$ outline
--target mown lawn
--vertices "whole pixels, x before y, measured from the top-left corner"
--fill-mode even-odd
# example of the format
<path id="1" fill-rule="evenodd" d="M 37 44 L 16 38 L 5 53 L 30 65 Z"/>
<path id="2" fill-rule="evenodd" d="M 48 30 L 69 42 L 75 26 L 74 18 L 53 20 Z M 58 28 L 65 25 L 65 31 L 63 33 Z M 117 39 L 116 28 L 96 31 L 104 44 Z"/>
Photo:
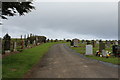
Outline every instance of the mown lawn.
<path id="1" fill-rule="evenodd" d="M 89 58 L 98 60 L 111 63 L 116 64 L 120 64 L 120 62 L 118 58 L 113 56 L 109 57 L 110 58 L 99 57 L 95 56 L 97 50 L 99 50 L 99 45 L 97 43 L 94 48 L 93 46 L 93 55 L 89 56 L 85 56 L 88 57 L 89 57 Z M 70 43 L 67 43 L 67 44 L 70 48 L 74 50 L 78 53 L 83 54 L 85 54 L 86 50 L 86 46 L 85 48 L 86 44 L 84 44 L 80 43 L 79 46 L 80 47 L 70 47 Z M 106 47 L 105 50 L 112 52 L 112 44 L 110 48 Z"/>
<path id="2" fill-rule="evenodd" d="M 60 42 L 54 42 L 52 43 L 46 43 L 39 46 L 33 47 L 35 48 L 27 49 L 23 50 L 23 52 L 16 54 L 8 56 L 4 58 L 3 57 L 2 64 L 2 77 L 5 78 L 22 78 L 26 72 L 28 72 L 34 65 L 38 63 L 43 56 L 49 49 L 52 45 L 59 43 Z"/>

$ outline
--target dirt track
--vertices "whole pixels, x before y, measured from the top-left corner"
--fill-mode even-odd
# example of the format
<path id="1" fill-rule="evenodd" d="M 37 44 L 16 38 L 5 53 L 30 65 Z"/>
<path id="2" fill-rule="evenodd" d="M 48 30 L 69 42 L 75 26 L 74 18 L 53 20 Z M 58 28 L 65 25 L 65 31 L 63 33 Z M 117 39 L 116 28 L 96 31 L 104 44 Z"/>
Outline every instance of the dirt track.
<path id="1" fill-rule="evenodd" d="M 34 70 L 31 71 L 30 76 L 32 78 L 118 78 L 118 68 L 113 67 L 105 65 L 96 61 L 86 59 L 74 54 L 75 53 L 68 49 L 67 49 L 64 44 L 57 44 L 53 46 L 52 46 L 48 53 L 47 53 L 39 64 L 39 65 L 36 66 Z"/>

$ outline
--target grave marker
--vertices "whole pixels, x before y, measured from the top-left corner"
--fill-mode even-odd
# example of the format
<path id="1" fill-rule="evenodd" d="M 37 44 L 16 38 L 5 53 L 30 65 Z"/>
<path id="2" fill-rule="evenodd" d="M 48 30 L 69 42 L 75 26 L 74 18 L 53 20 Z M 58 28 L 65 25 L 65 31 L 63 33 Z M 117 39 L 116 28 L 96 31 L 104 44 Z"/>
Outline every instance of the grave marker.
<path id="1" fill-rule="evenodd" d="M 120 58 L 120 45 L 113 45 L 112 48 L 113 53 L 116 57 L 119 56 Z"/>
<path id="2" fill-rule="evenodd" d="M 93 55 L 93 46 L 91 45 L 86 45 L 86 54 L 84 55 Z"/>
<path id="3" fill-rule="evenodd" d="M 4 42 L 3 46 L 5 54 L 6 53 L 10 53 L 10 49 L 11 43 L 10 44 L 11 38 L 7 33 L 3 38 Z"/>
<path id="4" fill-rule="evenodd" d="M 71 44 L 75 47 L 78 47 L 79 41 L 79 39 L 73 39 L 73 43 L 72 41 L 73 44 Z"/>
<path id="5" fill-rule="evenodd" d="M 13 51 L 18 51 L 16 50 L 17 44 L 16 42 L 15 42 L 13 42 Z"/>
<path id="6" fill-rule="evenodd" d="M 103 41 L 101 39 L 99 42 L 99 51 L 102 52 L 102 50 L 105 50 L 105 43 L 101 42 Z"/>

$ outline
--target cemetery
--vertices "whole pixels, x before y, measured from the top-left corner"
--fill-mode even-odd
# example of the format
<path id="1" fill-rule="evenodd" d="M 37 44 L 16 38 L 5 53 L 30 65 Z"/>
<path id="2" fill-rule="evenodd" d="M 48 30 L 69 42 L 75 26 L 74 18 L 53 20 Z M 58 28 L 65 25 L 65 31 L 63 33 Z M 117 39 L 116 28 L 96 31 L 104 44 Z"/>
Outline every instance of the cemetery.
<path id="1" fill-rule="evenodd" d="M 32 66 L 36 64 L 36 62 L 37 62 L 41 59 L 51 46 L 55 44 L 61 43 L 63 42 L 56 42 L 56 40 L 48 40 L 51 41 L 51 43 L 46 41 L 46 37 L 42 36 L 33 36 L 31 33 L 29 37 L 24 37 L 24 39 L 21 35 L 21 38 L 11 38 L 9 34 L 6 34 L 3 39 L 2 42 L 2 48 L 0 48 L 2 52 L 2 59 L 3 57 L 2 61 L 3 63 L 2 65 L 3 69 L 2 67 L 3 72 L 2 77 L 5 78 L 16 78 L 23 77 L 23 76 L 26 72 L 32 68 Z M 17 71 L 17 75 L 16 73 Z"/>
<path id="2" fill-rule="evenodd" d="M 0 26 L 4 25 L 3 31 L 0 27 L 2 33 L 0 36 L 0 74 L 0 79 L 5 80 L 14 80 L 18 79 L 22 80 L 37 79 L 43 79 L 54 78 L 55 80 L 59 78 L 67 79 L 72 78 L 78 78 L 84 79 L 82 78 L 90 79 L 88 78 L 95 79 L 99 78 L 104 79 L 111 78 L 116 80 L 119 76 L 118 71 L 120 63 L 119 59 L 120 57 L 120 40 L 116 40 L 116 35 L 117 32 L 113 30 L 115 26 L 113 25 L 112 20 L 115 21 L 113 18 L 109 18 L 114 15 L 113 13 L 109 15 L 108 12 L 113 12 L 108 9 L 114 6 L 114 8 L 116 3 L 111 3 L 107 4 L 102 2 L 98 3 L 86 3 L 82 4 L 77 2 L 71 4 L 71 2 L 66 3 L 57 1 L 58 2 L 54 2 L 47 3 L 43 1 L 43 2 L 36 0 L 37 1 L 30 0 L 20 1 L 18 0 L 14 2 L 0 2 L 1 5 L 0 10 L 1 14 L 0 16 L 3 22 L 0 21 Z M 23 15 L 27 15 L 24 18 Z M 34 35 L 38 33 L 40 35 Z M 95 38 L 97 40 L 91 40 Z M 110 39 L 115 39 L 115 40 L 108 40 Z M 118 7 L 118 2 L 116 6 Z M 107 28 L 107 26 L 110 27 L 111 28 Z M 105 64 L 100 64 L 103 62 Z M 111 35 L 110 37 L 109 39 L 109 35 Z M 112 35 L 110 34 L 115 33 Z M 32 14 L 27 14 L 30 13 Z"/>
<path id="3" fill-rule="evenodd" d="M 105 40 L 107 41 L 98 40 L 94 41 L 96 40 L 80 40 L 80 41 L 77 45 L 79 46 L 77 47 L 72 47 L 74 45 L 71 45 L 71 43 L 67 45 L 70 46 L 71 46 L 70 48 L 76 51 L 76 52 L 86 56 L 87 57 L 94 59 L 103 61 L 108 62 L 115 64 L 120 64 L 119 59 L 118 61 L 118 57 L 120 57 L 120 46 L 118 45 L 118 41 L 114 40 L 113 41 L 109 41 Z"/>

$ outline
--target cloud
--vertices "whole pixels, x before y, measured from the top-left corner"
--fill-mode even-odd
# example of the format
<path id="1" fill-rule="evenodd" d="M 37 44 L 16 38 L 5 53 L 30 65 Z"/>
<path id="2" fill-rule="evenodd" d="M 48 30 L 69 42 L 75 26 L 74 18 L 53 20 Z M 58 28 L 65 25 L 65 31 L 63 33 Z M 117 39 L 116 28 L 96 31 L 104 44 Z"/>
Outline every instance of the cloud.
<path id="1" fill-rule="evenodd" d="M 57 38 L 61 39 L 66 38 L 72 38 L 77 37 L 75 38 L 92 39 L 117 39 L 118 35 L 118 16 L 117 7 L 117 3 L 105 2 L 98 3 L 96 2 L 75 2 L 73 3 L 61 2 L 55 3 L 57 2 L 46 2 L 44 3 L 34 3 L 36 10 L 34 10 L 30 13 L 25 16 L 21 16 L 21 17 L 18 16 L 14 17 L 10 17 L 9 20 L 3 20 L 5 30 L 6 29 L 8 29 L 8 31 L 11 35 L 15 37 L 19 37 L 18 35 L 23 34 L 32 33 L 36 34 L 48 36 L 46 37 L 51 38 Z M 7 31 L 2 32 L 5 34 L 6 32 Z M 14 33 L 17 33 L 17 36 L 16 34 Z"/>

